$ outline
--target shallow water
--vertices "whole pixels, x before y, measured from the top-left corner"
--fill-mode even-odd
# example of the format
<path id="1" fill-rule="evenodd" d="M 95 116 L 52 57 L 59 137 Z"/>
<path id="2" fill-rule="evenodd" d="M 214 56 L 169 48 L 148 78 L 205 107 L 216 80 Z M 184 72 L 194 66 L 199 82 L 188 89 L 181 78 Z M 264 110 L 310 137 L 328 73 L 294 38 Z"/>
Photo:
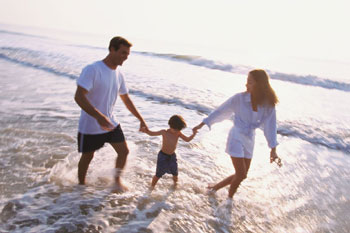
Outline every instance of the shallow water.
<path id="1" fill-rule="evenodd" d="M 106 146 L 97 152 L 89 168 L 86 187 L 77 186 L 77 164 L 80 156 L 77 152 L 76 139 L 77 127 L 80 110 L 74 102 L 75 78 L 85 64 L 105 55 L 104 49 L 71 46 L 59 41 L 42 38 L 29 38 L 18 35 L 8 35 L 7 41 L 1 40 L 2 54 L 6 53 L 6 57 L 0 57 L 0 210 L 0 232 L 348 232 L 350 228 L 348 217 L 350 210 L 350 199 L 348 193 L 350 188 L 349 125 L 349 92 L 277 80 L 271 81 L 280 99 L 280 103 L 277 107 L 278 119 L 278 152 L 284 162 L 282 168 L 269 163 L 269 151 L 261 131 L 257 131 L 255 152 L 248 178 L 243 182 L 232 201 L 227 200 L 227 189 L 223 189 L 212 195 L 207 195 L 206 184 L 216 182 L 234 172 L 230 159 L 224 152 L 226 136 L 232 123 L 226 122 L 215 125 L 211 131 L 204 127 L 192 142 L 188 143 L 180 141 L 177 149 L 179 168 L 179 188 L 173 191 L 171 175 L 161 179 L 152 193 L 148 190 L 156 165 L 156 156 L 161 144 L 160 137 L 150 137 L 138 131 L 139 122 L 118 101 L 115 110 L 128 141 L 130 152 L 123 178 L 131 191 L 121 194 L 111 193 L 113 168 L 115 153 L 110 146 Z M 189 135 L 192 127 L 229 96 L 244 89 L 245 75 L 231 73 L 154 56 L 132 53 L 123 67 L 131 97 L 151 129 L 166 128 L 169 117 L 174 114 L 182 114 L 189 127 L 184 130 L 184 134 Z M 7 49 L 16 46 L 18 41 L 28 41 L 25 49 Z"/>

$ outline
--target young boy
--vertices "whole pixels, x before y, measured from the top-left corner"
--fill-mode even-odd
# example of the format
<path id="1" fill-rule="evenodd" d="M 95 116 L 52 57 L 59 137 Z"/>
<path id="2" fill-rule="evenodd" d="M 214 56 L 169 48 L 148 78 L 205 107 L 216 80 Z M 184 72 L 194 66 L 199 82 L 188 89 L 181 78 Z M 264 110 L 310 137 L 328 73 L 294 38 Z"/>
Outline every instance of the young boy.
<path id="1" fill-rule="evenodd" d="M 193 130 L 193 134 L 188 137 L 182 134 L 181 130 L 186 127 L 186 123 L 182 117 L 178 115 L 173 115 L 168 122 L 170 128 L 166 130 L 154 131 L 149 130 L 145 127 L 141 128 L 141 131 L 151 136 L 162 136 L 162 147 L 158 154 L 157 161 L 156 175 L 153 177 L 151 185 L 151 190 L 153 190 L 157 182 L 165 173 L 172 174 L 174 183 L 174 188 L 176 188 L 178 177 L 178 169 L 177 160 L 175 152 L 178 140 L 180 138 L 187 142 L 191 141 L 193 139 L 197 132 L 196 130 Z"/>

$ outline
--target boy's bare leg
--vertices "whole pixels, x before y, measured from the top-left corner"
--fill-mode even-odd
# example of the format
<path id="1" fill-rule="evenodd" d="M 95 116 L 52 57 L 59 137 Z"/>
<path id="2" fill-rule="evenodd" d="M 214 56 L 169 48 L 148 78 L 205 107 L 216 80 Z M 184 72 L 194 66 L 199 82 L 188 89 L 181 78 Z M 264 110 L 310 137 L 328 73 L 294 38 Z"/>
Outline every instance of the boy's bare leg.
<path id="1" fill-rule="evenodd" d="M 127 158 L 129 151 L 128 147 L 126 142 L 123 142 L 119 143 L 111 143 L 112 147 L 113 147 L 117 154 L 117 156 L 115 168 L 116 168 L 115 175 L 115 189 L 112 191 L 117 192 L 123 192 L 128 190 L 128 188 L 124 185 L 122 184 L 121 179 L 121 174 L 125 166 Z"/>
<path id="2" fill-rule="evenodd" d="M 86 152 L 82 153 L 80 160 L 78 164 L 78 176 L 80 186 L 85 184 L 85 179 L 89 165 L 94 155 L 94 151 L 92 152 Z"/>
<path id="3" fill-rule="evenodd" d="M 174 185 L 174 189 L 178 188 L 177 187 L 178 176 L 173 176 Z"/>
<path id="4" fill-rule="evenodd" d="M 151 190 L 153 190 L 154 189 L 156 184 L 160 178 L 156 176 L 153 176 L 151 186 Z"/>

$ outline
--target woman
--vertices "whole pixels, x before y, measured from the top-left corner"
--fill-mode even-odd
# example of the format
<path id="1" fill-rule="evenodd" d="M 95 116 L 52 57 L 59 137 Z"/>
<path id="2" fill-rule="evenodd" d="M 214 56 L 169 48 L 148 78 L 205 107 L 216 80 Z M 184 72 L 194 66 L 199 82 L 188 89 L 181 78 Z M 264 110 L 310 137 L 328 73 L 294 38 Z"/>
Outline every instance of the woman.
<path id="1" fill-rule="evenodd" d="M 215 123 L 228 119 L 233 119 L 234 125 L 230 131 L 227 140 L 226 151 L 231 157 L 232 162 L 235 169 L 235 174 L 228 177 L 216 184 L 208 186 L 209 190 L 216 191 L 230 184 L 228 196 L 232 198 L 241 182 L 246 178 L 250 165 L 253 153 L 255 138 L 255 128 L 261 128 L 264 132 L 268 145 L 271 149 L 270 158 L 270 162 L 276 161 L 281 167 L 281 162 L 276 153 L 277 140 L 276 119 L 275 105 L 278 103 L 278 99 L 274 91 L 269 84 L 269 77 L 264 70 L 255 69 L 249 72 L 246 85 L 246 92 L 238 93 L 230 98 L 214 111 L 198 125 L 193 130 L 199 130 L 205 123 L 209 128 Z"/>

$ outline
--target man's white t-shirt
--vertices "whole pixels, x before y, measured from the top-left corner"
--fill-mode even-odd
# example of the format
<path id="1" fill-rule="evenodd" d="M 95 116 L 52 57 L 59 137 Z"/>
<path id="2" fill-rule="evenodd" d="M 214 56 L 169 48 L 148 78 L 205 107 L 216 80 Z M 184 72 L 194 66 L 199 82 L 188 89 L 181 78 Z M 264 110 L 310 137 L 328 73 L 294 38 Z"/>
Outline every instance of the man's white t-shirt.
<path id="1" fill-rule="evenodd" d="M 124 78 L 122 74 L 118 68 L 115 70 L 111 69 L 102 61 L 98 61 L 85 67 L 82 71 L 79 78 L 77 80 L 77 85 L 87 90 L 88 92 L 86 96 L 89 102 L 97 109 L 102 113 L 107 116 L 114 125 L 114 126 L 118 126 L 119 122 L 114 118 L 113 113 L 113 108 L 117 99 L 119 95 L 127 94 L 128 90 L 125 84 Z M 108 132 L 101 128 L 96 119 L 91 116 L 83 110 L 81 110 L 81 114 L 79 122 L 79 126 L 78 131 L 83 134 L 101 134 Z"/>

